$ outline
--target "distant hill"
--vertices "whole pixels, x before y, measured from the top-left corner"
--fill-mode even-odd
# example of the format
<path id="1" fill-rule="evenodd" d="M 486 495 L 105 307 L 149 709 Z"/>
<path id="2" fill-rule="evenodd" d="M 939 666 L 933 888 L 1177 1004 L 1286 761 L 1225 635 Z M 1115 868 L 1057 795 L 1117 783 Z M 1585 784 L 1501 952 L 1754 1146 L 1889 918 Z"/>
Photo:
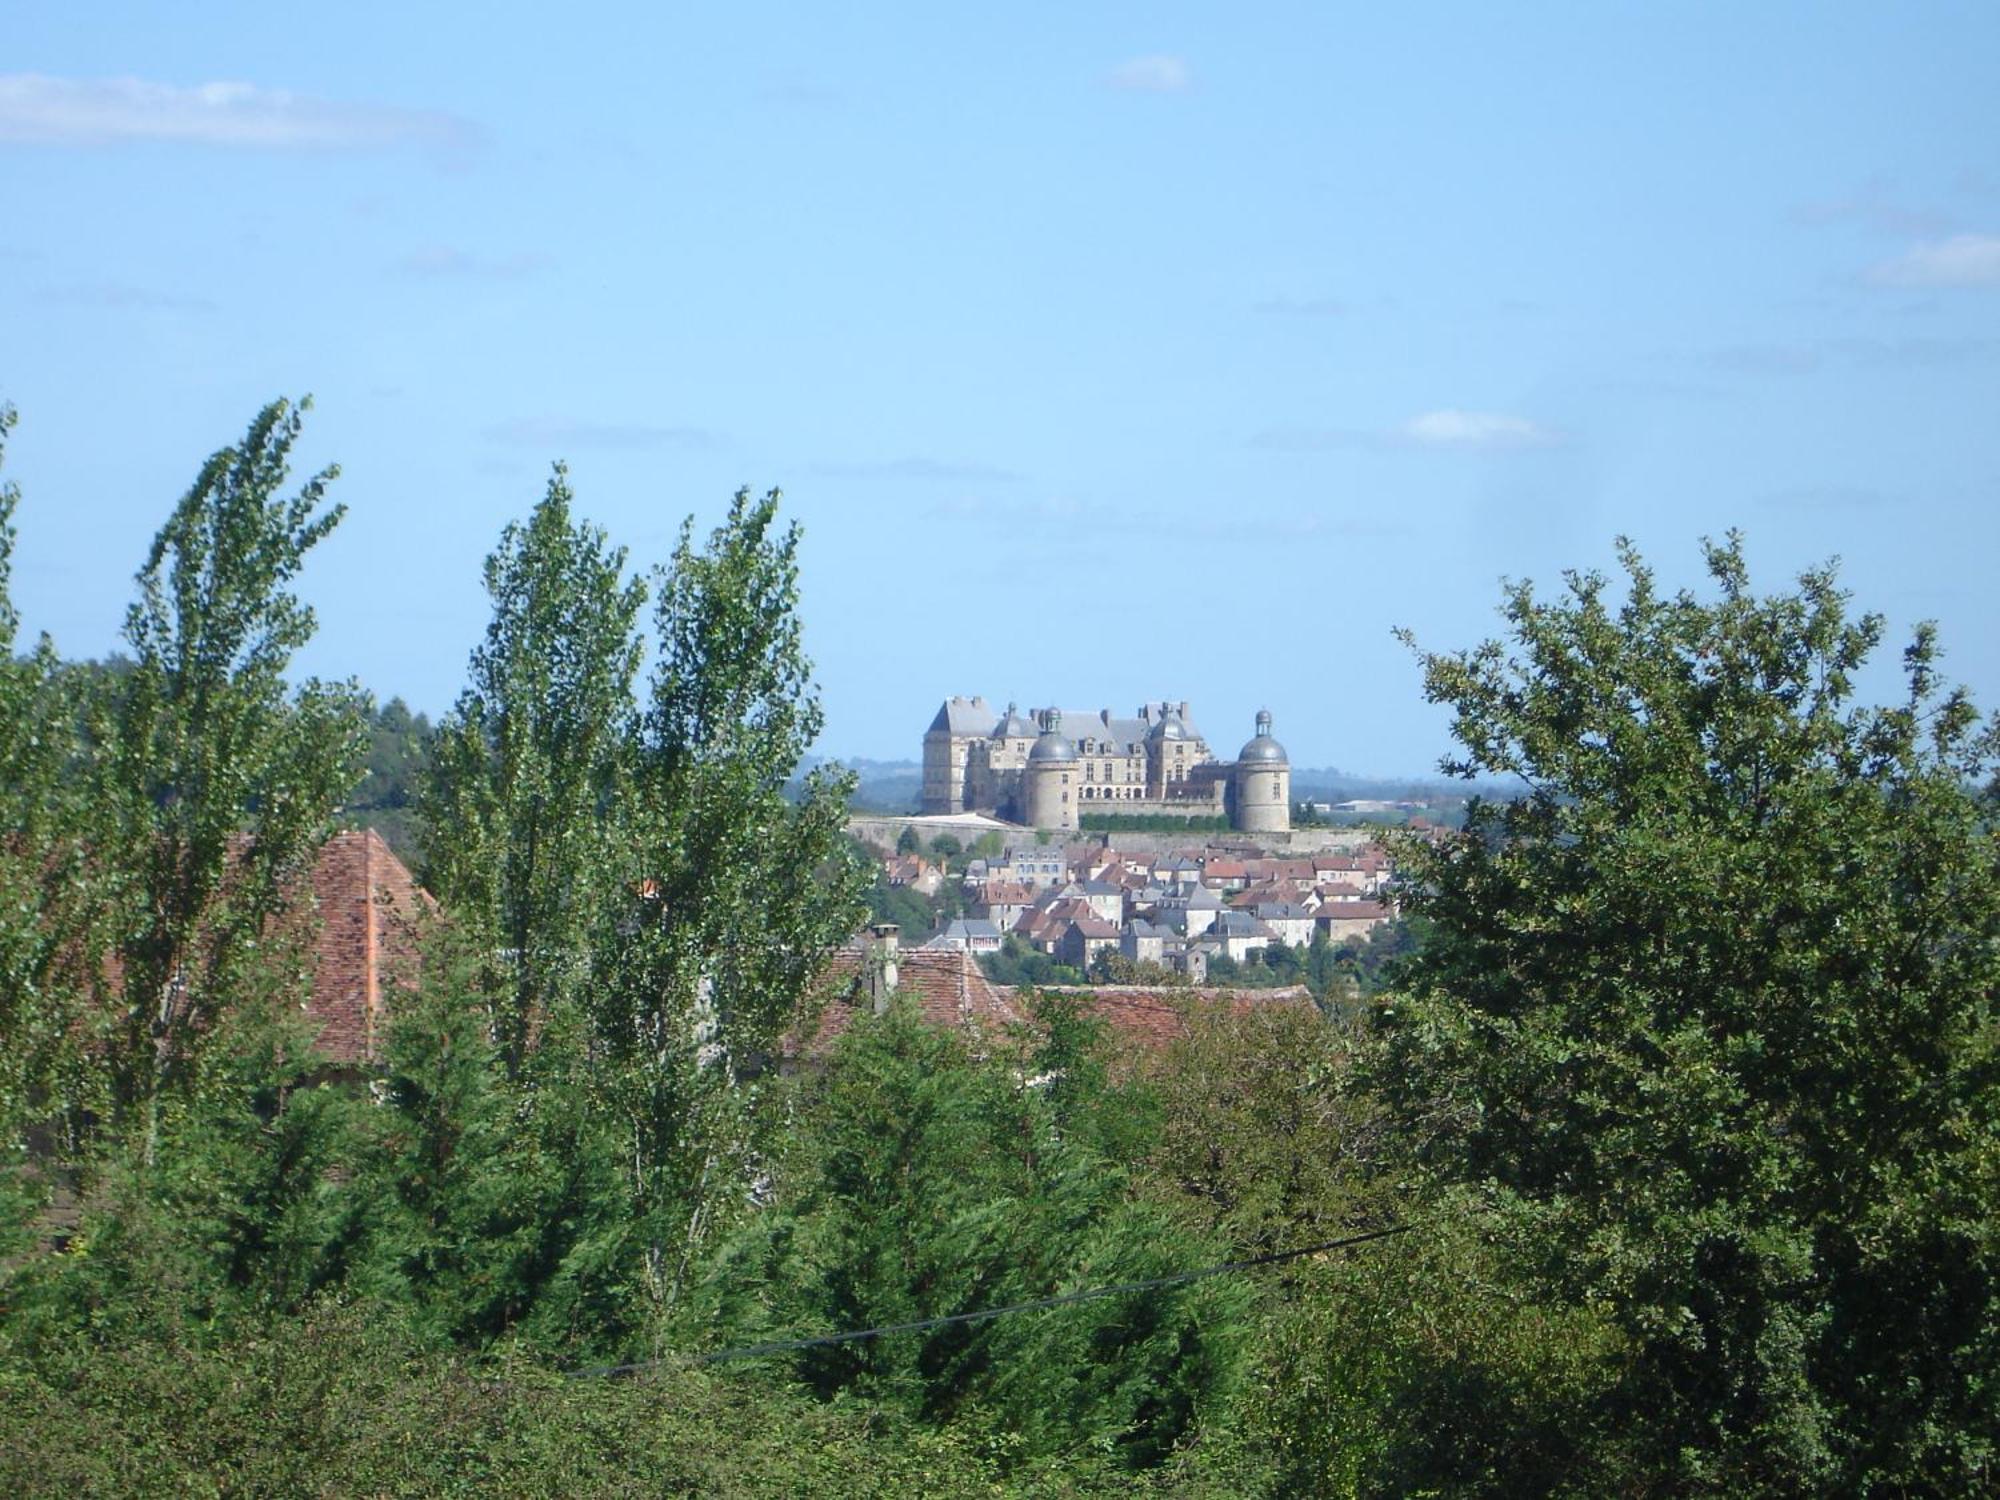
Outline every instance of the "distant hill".
<path id="1" fill-rule="evenodd" d="M 852 806 L 855 811 L 892 815 L 914 814 L 921 809 L 922 765 L 917 761 L 809 756 L 801 762 L 800 775 L 835 759 L 859 778 Z"/>

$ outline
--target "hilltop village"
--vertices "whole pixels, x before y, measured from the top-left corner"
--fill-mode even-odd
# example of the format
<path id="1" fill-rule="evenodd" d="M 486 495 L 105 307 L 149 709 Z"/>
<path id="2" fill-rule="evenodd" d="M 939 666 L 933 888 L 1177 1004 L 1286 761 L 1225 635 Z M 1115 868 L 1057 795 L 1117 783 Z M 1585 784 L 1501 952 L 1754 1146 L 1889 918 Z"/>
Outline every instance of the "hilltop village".
<path id="1" fill-rule="evenodd" d="M 944 834 L 927 855 L 916 838 L 905 837 L 903 850 L 880 859 L 880 886 L 924 897 L 941 913 L 941 924 L 921 947 L 964 951 L 977 956 L 1035 953 L 1079 977 L 1131 978 L 1202 985 L 1214 978 L 1238 979 L 1240 971 L 1276 947 L 1302 953 L 1320 941 L 1334 948 L 1361 943 L 1397 917 L 1391 886 L 1395 867 L 1387 852 L 1373 843 L 1307 857 L 1271 857 L 1203 846 L 1144 853 L 1091 842 L 1065 846 L 1028 843 L 958 860 L 955 840 Z"/>

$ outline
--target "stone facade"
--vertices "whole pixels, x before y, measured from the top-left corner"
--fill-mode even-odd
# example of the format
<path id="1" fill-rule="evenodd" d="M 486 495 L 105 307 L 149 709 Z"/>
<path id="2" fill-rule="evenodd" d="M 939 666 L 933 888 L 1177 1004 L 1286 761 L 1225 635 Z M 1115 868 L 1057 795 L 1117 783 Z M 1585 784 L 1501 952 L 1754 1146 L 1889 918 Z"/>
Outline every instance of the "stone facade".
<path id="1" fill-rule="evenodd" d="M 942 705 L 924 737 L 922 810 L 927 816 L 983 812 L 1038 828 L 1073 831 L 1090 813 L 1197 818 L 1227 817 L 1236 830 L 1280 834 L 1290 829 L 1290 769 L 1283 748 L 1271 737 L 1269 711 L 1258 714 L 1257 733 L 1234 762 L 1219 760 L 1192 722 L 1187 701 L 1164 700 L 1142 705 L 1133 717 L 1047 708 L 1023 715 L 1014 703 L 998 712 L 981 697 L 955 697 Z"/>

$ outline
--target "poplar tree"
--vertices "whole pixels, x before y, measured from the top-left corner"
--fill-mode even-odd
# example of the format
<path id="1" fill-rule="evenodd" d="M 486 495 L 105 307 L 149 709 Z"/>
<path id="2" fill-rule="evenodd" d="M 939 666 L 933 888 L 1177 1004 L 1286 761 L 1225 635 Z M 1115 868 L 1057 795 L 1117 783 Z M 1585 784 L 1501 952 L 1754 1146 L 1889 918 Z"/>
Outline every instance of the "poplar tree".
<path id="1" fill-rule="evenodd" d="M 725 519 L 698 548 L 690 519 L 659 582 L 655 622 L 660 648 L 637 756 L 637 836 L 641 881 L 603 982 L 594 989 L 594 1035 L 607 1060 L 606 1082 L 626 1124 L 648 1283 L 664 1305 L 678 1293 L 694 1257 L 732 1205 L 740 1205 L 754 1166 L 753 1080 L 798 1012 L 830 949 L 851 934 L 859 918 L 866 875 L 843 838 L 851 775 L 818 767 L 788 796 L 787 787 L 823 723 L 798 614 L 798 528 L 777 524 L 779 492 L 737 491 Z"/>
<path id="2" fill-rule="evenodd" d="M 1855 677 L 1882 637 L 1880 616 L 1853 615 L 1830 567 L 1804 573 L 1794 591 L 1758 596 L 1735 535 L 1705 551 L 1715 598 L 1664 593 L 1628 544 L 1622 602 L 1599 573 L 1572 573 L 1553 602 L 1518 583 L 1505 593 L 1506 640 L 1421 657 L 1427 697 L 1453 710 L 1459 776 L 1519 778 L 1523 796 L 1473 802 L 1461 837 L 1404 846 L 1407 904 L 1434 924 L 1382 1012 L 1376 1084 L 1428 1172 L 1503 1245 L 1534 1295 L 1603 1312 L 1625 1346 L 1608 1368 L 1595 1445 L 1649 1485 L 1682 1493 L 1968 1493 L 1992 1486 L 2000 1421 L 2000 1016 L 2000 887 L 1991 812 L 1973 791 L 1994 765 L 1995 739 L 1964 694 L 1940 682 L 1935 634 L 1921 627 L 1904 653 L 1906 693 L 1884 707 L 1857 701 Z"/>
<path id="3" fill-rule="evenodd" d="M 567 470 L 559 463 L 527 523 L 508 525 L 484 569 L 494 612 L 484 641 L 471 655 L 470 684 L 440 728 L 420 796 L 428 886 L 460 919 L 475 924 L 505 959 L 497 980 L 496 1035 L 508 1070 L 518 1076 L 539 1029 L 581 992 L 606 924 L 628 908 L 635 862 L 629 844 L 631 759 L 637 729 L 633 686 L 643 647 L 634 625 L 648 593 L 642 579 L 623 580 L 626 550 L 610 546 L 603 530 L 573 519 Z"/>
<path id="4" fill-rule="evenodd" d="M 0 1200 L 26 1185 L 20 1175 L 27 1128 L 60 1115 L 76 1096 L 81 988 L 96 887 L 89 877 L 84 803 L 71 773 L 78 752 L 76 677 L 63 672 L 52 643 L 45 635 L 27 655 L 16 655 L 19 621 L 10 590 L 19 489 L 11 480 L 0 480 L 0 1039 Z M 13 407 L 0 405 L 0 463 L 16 417 Z M 26 1223 L 27 1213 L 11 1214 L 0 1201 L 0 1223 Z"/>
<path id="5" fill-rule="evenodd" d="M 364 734 L 361 694 L 352 684 L 286 683 L 293 656 L 315 632 L 314 613 L 291 589 L 307 554 L 335 528 L 345 509 L 325 499 L 337 469 L 329 466 L 284 495 L 292 451 L 309 403 L 277 400 L 259 412 L 242 441 L 213 454 L 156 538 L 138 575 L 139 594 L 124 627 L 133 662 L 104 724 L 94 792 L 114 823 L 114 844 L 102 852 L 106 877 L 122 880 L 118 988 L 123 1011 L 107 1040 L 114 1117 L 124 1117 L 190 1077 L 204 1037 L 231 1000 L 264 983 L 305 983 L 302 964 L 286 955 L 270 920 L 294 900 L 340 804 L 359 776 Z"/>

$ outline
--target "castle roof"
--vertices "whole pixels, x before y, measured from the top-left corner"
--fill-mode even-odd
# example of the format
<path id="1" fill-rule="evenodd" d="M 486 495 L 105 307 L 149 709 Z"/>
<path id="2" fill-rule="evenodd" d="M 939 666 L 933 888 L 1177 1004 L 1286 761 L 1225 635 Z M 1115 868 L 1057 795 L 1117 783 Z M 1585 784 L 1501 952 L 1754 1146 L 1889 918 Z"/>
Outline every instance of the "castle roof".
<path id="1" fill-rule="evenodd" d="M 1035 725 L 1026 717 L 1019 713 L 1017 704 L 1010 702 L 1005 713 L 991 731 L 993 738 L 1033 738 L 1037 732 Z"/>
<path id="2" fill-rule="evenodd" d="M 1283 748 L 1271 735 L 1272 716 L 1266 708 L 1256 715 L 1256 735 L 1239 751 L 1238 764 L 1251 766 L 1264 765 L 1275 767 L 1288 765 L 1288 758 Z"/>
<path id="3" fill-rule="evenodd" d="M 1078 753 L 1069 736 L 1059 728 L 1046 728 L 1035 741 L 1029 753 L 1029 762 L 1034 763 L 1047 763 L 1076 761 Z"/>
<path id="4" fill-rule="evenodd" d="M 953 735 L 988 736 L 992 734 L 998 721 L 997 713 L 982 697 L 976 696 L 970 699 L 955 696 L 943 703 L 929 727 L 931 732 L 944 731 Z"/>

